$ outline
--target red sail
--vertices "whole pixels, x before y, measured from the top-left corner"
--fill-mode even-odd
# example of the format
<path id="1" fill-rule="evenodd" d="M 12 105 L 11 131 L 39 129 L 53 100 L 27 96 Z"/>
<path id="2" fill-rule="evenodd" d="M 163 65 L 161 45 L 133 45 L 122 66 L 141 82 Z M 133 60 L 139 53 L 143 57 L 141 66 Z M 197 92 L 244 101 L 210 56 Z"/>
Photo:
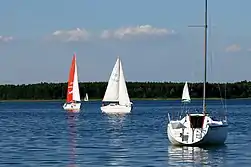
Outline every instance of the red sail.
<path id="1" fill-rule="evenodd" d="M 73 100 L 73 84 L 74 78 L 75 68 L 76 56 L 74 53 L 72 60 L 70 71 L 68 81 L 67 97 L 67 102 L 72 102 Z"/>

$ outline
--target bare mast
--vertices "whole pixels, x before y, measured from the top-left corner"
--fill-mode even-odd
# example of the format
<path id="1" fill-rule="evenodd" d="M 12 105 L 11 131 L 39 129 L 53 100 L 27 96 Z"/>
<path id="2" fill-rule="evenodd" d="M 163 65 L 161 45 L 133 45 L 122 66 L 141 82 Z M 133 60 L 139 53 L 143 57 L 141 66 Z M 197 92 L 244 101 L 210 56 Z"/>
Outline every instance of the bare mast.
<path id="1" fill-rule="evenodd" d="M 207 35 L 208 31 L 207 33 L 208 25 L 208 0 L 205 0 L 205 8 L 204 21 L 204 25 L 191 25 L 187 27 L 203 27 L 204 29 L 204 73 L 203 90 L 203 114 L 206 114 L 206 90 L 207 74 L 207 51 L 208 47 L 207 45 L 208 43 L 207 39 L 208 33 Z"/>
<path id="2" fill-rule="evenodd" d="M 208 25 L 207 21 L 208 23 L 207 19 L 208 9 L 207 11 L 208 4 L 208 0 L 205 0 L 205 16 L 204 20 L 205 18 L 204 28 L 205 32 L 204 30 L 204 76 L 203 91 L 203 114 L 207 113 L 206 112 L 206 90 L 207 74 L 207 41 L 208 43 L 207 38 L 207 34 L 208 36 L 207 31 Z"/>

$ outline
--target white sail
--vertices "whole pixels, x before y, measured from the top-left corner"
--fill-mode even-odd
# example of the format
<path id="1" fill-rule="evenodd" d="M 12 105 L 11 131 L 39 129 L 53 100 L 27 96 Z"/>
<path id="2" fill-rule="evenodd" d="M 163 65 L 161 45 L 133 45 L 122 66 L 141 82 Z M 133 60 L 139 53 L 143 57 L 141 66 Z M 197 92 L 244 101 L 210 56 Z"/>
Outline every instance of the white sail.
<path id="1" fill-rule="evenodd" d="M 87 92 L 84 100 L 87 101 L 88 101 L 88 95 Z"/>
<path id="2" fill-rule="evenodd" d="M 75 70 L 73 84 L 73 100 L 76 101 L 81 101 L 80 98 L 79 86 L 78 81 L 78 76 L 77 67 L 76 58 L 75 60 Z"/>
<path id="3" fill-rule="evenodd" d="M 120 60 L 120 70 L 119 85 L 119 104 L 122 105 L 130 105 L 130 101 L 128 93 L 126 84 L 123 71 L 122 64 Z"/>
<path id="4" fill-rule="evenodd" d="M 183 89 L 182 100 L 182 102 L 190 102 L 191 101 L 189 93 L 188 83 L 186 82 Z"/>
<path id="5" fill-rule="evenodd" d="M 119 64 L 119 58 L 117 58 L 117 60 L 115 64 L 112 72 L 109 79 L 106 91 L 104 96 L 103 101 L 114 102 L 118 102 L 119 100 L 119 71 L 120 67 L 119 66 L 120 62 Z"/>

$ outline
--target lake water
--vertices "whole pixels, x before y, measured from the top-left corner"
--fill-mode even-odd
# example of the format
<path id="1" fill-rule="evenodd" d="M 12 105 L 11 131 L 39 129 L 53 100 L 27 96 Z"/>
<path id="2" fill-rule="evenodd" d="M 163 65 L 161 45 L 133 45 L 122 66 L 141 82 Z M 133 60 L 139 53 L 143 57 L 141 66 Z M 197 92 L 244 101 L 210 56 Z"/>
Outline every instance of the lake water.
<path id="1" fill-rule="evenodd" d="M 67 114 L 62 108 L 62 102 L 0 102 L 0 166 L 30 166 L 34 167 L 43 166 L 61 166 L 74 167 L 111 166 L 122 167 L 126 166 L 135 167 L 143 167 L 192 166 L 222 166 L 226 167 L 247 166 L 251 166 L 251 100 L 227 100 L 229 127 L 229 133 L 225 145 L 220 147 L 201 148 L 195 147 L 175 147 L 171 146 L 168 140 L 166 132 L 167 120 L 167 112 L 179 112 L 181 108 L 179 101 L 134 101 L 134 108 L 131 114 L 124 116 L 109 116 L 101 113 L 100 108 L 100 102 L 82 102 L 82 112 L 75 114 Z M 209 110 L 220 109 L 222 106 L 220 101 L 209 101 L 208 106 Z M 190 107 L 193 108 L 201 108 L 201 101 L 194 101 Z"/>

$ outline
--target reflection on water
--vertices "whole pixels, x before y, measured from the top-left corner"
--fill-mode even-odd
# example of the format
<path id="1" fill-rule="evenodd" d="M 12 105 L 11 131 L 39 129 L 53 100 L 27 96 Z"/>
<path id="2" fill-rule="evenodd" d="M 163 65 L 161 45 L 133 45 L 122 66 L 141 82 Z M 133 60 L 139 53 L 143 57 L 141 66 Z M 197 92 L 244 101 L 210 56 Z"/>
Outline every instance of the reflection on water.
<path id="1" fill-rule="evenodd" d="M 71 150 L 70 153 L 70 162 L 69 167 L 77 167 L 76 162 L 76 134 L 77 136 L 76 125 L 77 117 L 78 115 L 73 113 L 69 113 L 67 114 L 67 118 L 69 133 L 70 149 Z"/>
<path id="2" fill-rule="evenodd" d="M 121 114 L 119 115 L 107 115 L 108 122 L 111 128 L 117 128 L 115 129 L 119 128 L 123 128 L 122 127 L 127 115 Z"/>
<path id="3" fill-rule="evenodd" d="M 176 166 L 176 165 L 180 166 L 182 165 L 187 167 L 201 166 L 210 166 L 213 164 L 223 165 L 224 167 L 225 161 L 225 157 L 224 150 L 226 149 L 225 145 L 224 147 L 210 147 L 206 148 L 194 147 L 185 147 L 169 146 L 168 149 L 168 165 L 171 165 Z M 212 150 L 214 153 L 216 154 L 212 154 Z"/>
<path id="4" fill-rule="evenodd" d="M 185 166 L 196 165 L 201 165 L 206 163 L 208 158 L 208 151 L 206 150 L 204 150 L 198 147 L 181 147 L 169 146 L 168 149 L 168 153 L 169 165 L 176 165 L 182 163 L 187 165 Z"/>
<path id="5" fill-rule="evenodd" d="M 123 130 L 126 119 L 126 115 L 110 115 L 106 118 L 108 119 L 109 127 L 109 145 L 110 151 L 107 153 L 109 158 L 108 163 L 109 166 L 119 166 L 121 167 L 126 166 L 126 159 L 128 155 L 128 149 L 125 143 L 126 135 Z"/>

